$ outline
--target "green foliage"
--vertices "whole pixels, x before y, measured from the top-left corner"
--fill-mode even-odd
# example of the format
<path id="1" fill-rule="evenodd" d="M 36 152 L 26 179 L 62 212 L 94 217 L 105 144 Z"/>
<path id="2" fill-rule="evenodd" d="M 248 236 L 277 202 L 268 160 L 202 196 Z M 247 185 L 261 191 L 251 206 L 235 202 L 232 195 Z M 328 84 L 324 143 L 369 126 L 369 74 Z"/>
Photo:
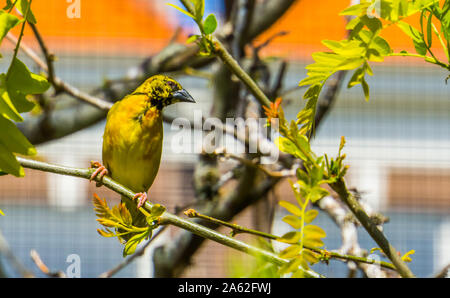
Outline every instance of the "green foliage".
<path id="1" fill-rule="evenodd" d="M 164 207 L 158 204 L 153 205 L 150 211 L 150 214 L 145 217 L 149 227 L 137 227 L 132 224 L 132 218 L 130 213 L 126 207 L 125 203 L 121 203 L 110 209 L 105 199 L 101 199 L 94 193 L 93 203 L 96 214 L 98 218 L 97 221 L 105 228 L 97 230 L 100 235 L 104 237 L 117 237 L 121 242 L 125 244 L 123 252 L 123 258 L 134 253 L 138 244 L 152 235 L 152 230 L 158 227 L 158 219 L 165 211 Z M 123 239 L 125 235 L 132 236 L 127 240 Z M 113 227 L 114 231 L 110 229 L 108 229 Z"/>
<path id="2" fill-rule="evenodd" d="M 0 214 L 1 216 L 5 216 L 4 212 L 0 209 Z"/>
<path id="3" fill-rule="evenodd" d="M 335 73 L 339 71 L 354 71 L 347 87 L 351 88 L 360 84 L 367 102 L 370 96 L 370 89 L 365 76 L 373 74 L 370 66 L 370 62 L 383 62 L 385 57 L 397 55 L 402 56 L 417 56 L 405 51 L 394 53 L 386 40 L 380 35 L 387 26 L 397 25 L 406 35 L 410 37 L 418 55 L 424 58 L 426 62 L 433 63 L 445 68 L 450 71 L 450 64 L 438 60 L 431 50 L 432 40 L 433 35 L 437 35 L 449 60 L 450 52 L 449 40 L 450 22 L 449 1 L 445 1 L 443 7 L 439 7 L 439 1 L 435 0 L 409 1 L 405 0 L 372 0 L 359 3 L 343 10 L 341 14 L 352 18 L 345 27 L 350 32 L 348 38 L 340 41 L 324 40 L 323 44 L 330 50 L 325 52 L 318 52 L 311 55 L 315 62 L 307 67 L 307 77 L 300 82 L 299 86 L 309 86 L 304 95 L 307 103 L 301 114 L 297 117 L 303 126 L 301 130 L 304 135 L 310 136 L 314 130 L 314 118 L 320 93 L 327 80 Z M 421 13 L 421 26 L 420 30 L 401 20 L 419 12 Z M 433 20 L 440 21 L 440 32 L 434 27 Z M 373 9 L 378 7 L 376 14 L 373 14 Z M 428 52 L 432 56 L 425 56 Z"/>
<path id="4" fill-rule="evenodd" d="M 228 275 L 232 278 L 277 278 L 281 277 L 278 268 L 275 264 L 268 262 L 263 258 L 259 256 L 250 259 L 246 256 L 240 253 L 233 253 L 226 262 L 226 266 L 228 267 Z M 263 249 L 270 252 L 274 253 L 274 249 L 271 242 L 265 240 L 257 237 L 257 243 L 252 244 Z"/>
<path id="5" fill-rule="evenodd" d="M 20 19 L 17 17 L 4 11 L 0 11 L 0 44 L 3 39 L 10 30 L 20 23 Z"/>
<path id="6" fill-rule="evenodd" d="M 31 94 L 42 94 L 51 86 L 44 77 L 30 72 L 26 65 L 17 58 L 19 43 L 14 51 L 13 58 L 7 72 L 0 74 L 0 130 L 2 133 L 0 136 L 0 171 L 4 172 L 20 177 L 24 176 L 24 170 L 16 159 L 14 153 L 26 155 L 32 155 L 36 154 L 36 150 L 23 135 L 14 123 L 23 121 L 21 113 L 28 112 L 33 109 L 34 103 L 28 101 L 27 96 Z M 20 23 L 25 27 L 26 21 L 36 24 L 36 20 L 30 8 L 31 1 L 21 0 L 13 2 L 8 1 L 6 6 L 0 13 L 0 43 L 8 32 Z M 6 11 L 12 9 L 14 5 L 25 16 L 22 20 Z M 22 29 L 19 44 L 23 33 Z"/>
<path id="7" fill-rule="evenodd" d="M 212 35 L 215 31 L 217 27 L 217 20 L 214 14 L 210 14 L 204 20 L 204 10 L 205 4 L 204 0 L 185 0 L 180 2 L 182 2 L 186 9 L 186 10 L 175 5 L 169 3 L 167 4 L 171 6 L 193 19 L 196 23 L 200 31 L 200 35 L 193 35 L 189 37 L 187 41 L 189 43 L 196 42 L 200 45 L 200 50 L 199 54 L 203 56 L 207 56 L 211 55 L 214 49 L 214 45 L 212 39 Z"/>

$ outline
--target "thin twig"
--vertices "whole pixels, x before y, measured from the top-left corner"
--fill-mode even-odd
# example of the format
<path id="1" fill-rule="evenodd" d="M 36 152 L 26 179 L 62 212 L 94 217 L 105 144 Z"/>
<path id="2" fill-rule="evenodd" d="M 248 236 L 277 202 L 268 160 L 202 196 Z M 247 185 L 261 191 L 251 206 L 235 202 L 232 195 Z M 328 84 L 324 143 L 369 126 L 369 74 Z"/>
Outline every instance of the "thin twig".
<path id="1" fill-rule="evenodd" d="M 349 191 L 343 178 L 340 178 L 337 182 L 330 184 L 331 188 L 339 195 L 342 201 L 346 204 L 362 225 L 383 251 L 386 256 L 390 259 L 395 266 L 397 271 L 401 276 L 410 278 L 415 276 L 398 254 L 394 247 L 389 242 L 384 235 L 373 222 L 350 191 Z"/>
<path id="2" fill-rule="evenodd" d="M 450 276 L 450 264 L 446 266 L 436 274 L 432 277 L 437 278 L 446 278 Z"/>
<path id="3" fill-rule="evenodd" d="M 35 24 L 31 23 L 29 23 L 30 26 L 38 42 L 46 61 L 48 73 L 48 80 L 55 88 L 60 86 L 55 84 L 55 75 L 54 66 L 53 61 L 54 63 L 54 57 L 53 55 L 49 53 L 48 49 L 42 37 Z M 59 90 L 56 90 L 57 94 Z"/>
<path id="4" fill-rule="evenodd" d="M 226 49 L 224 45 L 217 39 L 213 39 L 214 47 L 214 52 L 229 68 L 246 86 L 252 94 L 258 101 L 262 105 L 269 107 L 271 102 L 268 98 L 256 83 L 242 68 Z"/>
<path id="5" fill-rule="evenodd" d="M 227 159 L 233 159 L 240 162 L 241 163 L 248 166 L 254 167 L 261 171 L 265 174 L 270 177 L 277 178 L 283 178 L 293 176 L 295 176 L 295 170 L 272 171 L 261 165 L 250 160 L 230 153 L 224 152 L 220 152 L 216 151 L 215 154 L 219 156 L 223 157 Z"/>
<path id="6" fill-rule="evenodd" d="M 65 278 L 66 276 L 63 271 L 51 272 L 49 269 L 44 263 L 40 257 L 36 250 L 32 249 L 30 252 L 30 256 L 33 261 L 39 269 L 41 272 L 50 277 Z"/>
<path id="7" fill-rule="evenodd" d="M 232 230 L 231 235 L 232 236 L 240 233 L 244 233 L 254 235 L 272 240 L 277 240 L 281 239 L 280 237 L 275 235 L 244 227 L 240 225 L 231 223 L 218 219 L 199 213 L 193 209 L 188 209 L 183 213 L 187 216 L 191 218 L 198 218 L 209 221 L 213 223 L 227 227 Z M 304 248 L 320 254 L 322 258 L 327 259 L 333 258 L 342 260 L 347 261 L 354 261 L 369 264 L 376 264 L 389 269 L 393 270 L 397 269 L 391 264 L 383 261 L 378 261 L 361 257 L 351 255 L 343 254 L 313 247 L 305 246 L 304 244 Z"/>
<path id="8" fill-rule="evenodd" d="M 25 26 L 27 22 L 26 20 L 28 16 L 29 11 L 31 6 L 32 0 L 29 1 L 26 12 L 24 18 L 25 20 L 22 25 L 18 40 L 14 49 L 12 60 L 7 72 L 6 77 L 7 78 L 9 77 L 13 64 L 14 66 L 14 61 L 16 60 L 20 46 L 24 32 Z"/>
<path id="9" fill-rule="evenodd" d="M 108 110 L 112 107 L 113 103 L 107 101 L 97 97 L 92 96 L 65 82 L 55 75 L 54 75 L 52 80 L 55 90 L 60 90 L 72 96 L 73 97 L 90 104 L 102 110 Z M 49 67 L 33 50 L 10 33 L 5 37 L 14 44 L 19 45 L 20 49 L 30 58 L 41 68 L 46 72 L 49 73 Z M 49 75 L 46 75 L 50 83 Z"/>
<path id="10" fill-rule="evenodd" d="M 0 232 L 0 254 L 4 256 L 13 266 L 19 274 L 23 277 L 29 278 L 34 277 L 34 276 L 31 271 L 26 268 L 23 264 L 15 255 L 12 251 L 9 245 L 3 235 L 1 231 Z"/>

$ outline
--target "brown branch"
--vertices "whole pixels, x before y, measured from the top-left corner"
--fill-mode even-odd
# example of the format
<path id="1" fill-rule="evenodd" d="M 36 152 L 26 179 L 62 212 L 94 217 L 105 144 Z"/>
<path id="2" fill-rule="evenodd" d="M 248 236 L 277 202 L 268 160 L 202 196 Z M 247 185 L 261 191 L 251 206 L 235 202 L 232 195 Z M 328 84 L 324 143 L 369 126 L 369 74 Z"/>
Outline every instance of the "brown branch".
<path id="1" fill-rule="evenodd" d="M 379 246 L 383 251 L 386 256 L 390 259 L 395 266 L 398 273 L 403 277 L 409 277 L 407 278 L 415 277 L 409 268 L 401 258 L 393 246 L 389 242 L 382 232 L 367 214 L 356 199 L 353 194 L 349 191 L 343 178 L 340 178 L 337 182 L 330 184 L 333 190 L 338 194 L 341 199 L 348 207 L 356 217 L 372 238 Z"/>
<path id="2" fill-rule="evenodd" d="M 12 251 L 9 245 L 3 235 L 1 231 L 0 232 L 0 254 L 4 256 L 12 265 L 21 276 L 27 278 L 34 277 L 34 276 L 31 271 L 26 268 L 23 264 L 15 255 Z"/>
<path id="3" fill-rule="evenodd" d="M 105 111 L 109 110 L 112 105 L 112 103 L 91 95 L 82 91 L 75 87 L 65 82 L 58 77 L 54 75 L 50 78 L 50 69 L 49 65 L 42 60 L 32 49 L 22 42 L 20 44 L 20 49 L 40 67 L 48 73 L 47 78 L 54 88 L 58 91 L 64 92 L 73 97 L 90 104 L 100 109 Z M 6 38 L 14 44 L 17 44 L 17 38 L 9 32 Z M 51 58 L 45 58 L 51 61 Z"/>
<path id="4" fill-rule="evenodd" d="M 30 256 L 33 261 L 41 272 L 48 276 L 48 277 L 65 278 L 66 276 L 63 271 L 51 272 L 49 269 L 44 263 L 39 255 L 36 250 L 32 249 L 30 252 Z"/>

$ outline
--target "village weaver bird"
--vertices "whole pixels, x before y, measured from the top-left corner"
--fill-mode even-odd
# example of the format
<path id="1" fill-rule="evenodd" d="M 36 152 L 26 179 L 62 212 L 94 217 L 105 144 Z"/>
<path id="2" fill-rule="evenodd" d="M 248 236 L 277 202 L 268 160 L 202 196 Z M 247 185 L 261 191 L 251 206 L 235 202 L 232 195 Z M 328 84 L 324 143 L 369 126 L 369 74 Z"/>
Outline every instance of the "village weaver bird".
<path id="1" fill-rule="evenodd" d="M 147 201 L 147 192 L 156 177 L 160 164 L 162 151 L 163 135 L 163 123 L 162 114 L 164 107 L 179 102 L 195 102 L 191 95 L 176 81 L 164 75 L 156 75 L 149 78 L 132 93 L 114 104 L 108 113 L 104 132 L 102 153 L 103 165 L 97 161 L 90 164 L 97 169 L 92 173 L 91 180 L 97 176 L 101 178 L 106 175 L 135 192 L 134 202 L 137 199 L 137 205 L 123 197 L 121 202 L 125 202 L 126 206 L 132 217 L 132 224 L 136 226 L 145 226 L 145 216 L 137 210 Z"/>

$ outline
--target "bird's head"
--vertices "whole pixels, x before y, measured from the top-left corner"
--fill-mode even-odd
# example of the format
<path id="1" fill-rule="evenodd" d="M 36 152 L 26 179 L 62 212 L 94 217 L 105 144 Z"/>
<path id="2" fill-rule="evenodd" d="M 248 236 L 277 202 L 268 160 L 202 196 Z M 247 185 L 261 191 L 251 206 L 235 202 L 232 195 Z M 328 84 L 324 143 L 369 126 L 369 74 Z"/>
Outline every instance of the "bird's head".
<path id="1" fill-rule="evenodd" d="M 141 94 L 146 95 L 149 97 L 151 105 L 157 107 L 160 111 L 166 106 L 179 102 L 188 102 L 195 103 L 195 101 L 192 97 L 178 82 L 173 79 L 163 75 L 155 75 L 146 80 L 143 84 L 138 87 L 133 94 Z"/>

